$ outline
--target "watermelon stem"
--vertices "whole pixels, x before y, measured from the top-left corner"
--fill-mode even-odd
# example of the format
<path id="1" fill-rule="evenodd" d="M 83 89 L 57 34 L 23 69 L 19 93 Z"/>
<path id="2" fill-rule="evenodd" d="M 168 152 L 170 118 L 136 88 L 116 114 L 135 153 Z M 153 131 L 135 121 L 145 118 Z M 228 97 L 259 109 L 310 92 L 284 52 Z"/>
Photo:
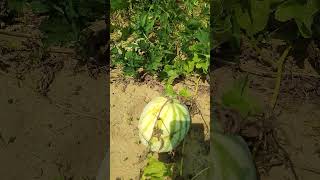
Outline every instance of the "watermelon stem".
<path id="1" fill-rule="evenodd" d="M 185 139 L 183 140 L 182 149 L 182 155 L 180 165 L 180 175 L 182 178 L 183 172 L 183 164 L 184 160 L 183 162 L 184 158 L 183 159 L 184 155 L 184 151 L 185 143 Z"/>
<path id="2" fill-rule="evenodd" d="M 160 117 L 161 112 L 166 104 L 170 101 L 171 104 L 173 102 L 173 98 L 168 98 L 165 103 L 161 106 L 160 110 L 157 116 L 157 121 L 160 120 L 161 121 L 168 132 L 169 134 L 170 132 L 163 121 Z M 156 122 L 155 124 L 157 124 Z"/>

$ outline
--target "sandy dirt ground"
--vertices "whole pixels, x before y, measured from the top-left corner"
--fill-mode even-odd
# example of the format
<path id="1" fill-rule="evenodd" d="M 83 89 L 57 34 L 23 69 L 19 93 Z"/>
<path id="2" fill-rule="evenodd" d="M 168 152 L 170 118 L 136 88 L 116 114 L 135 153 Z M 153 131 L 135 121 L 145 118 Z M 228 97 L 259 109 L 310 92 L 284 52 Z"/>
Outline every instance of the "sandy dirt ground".
<path id="1" fill-rule="evenodd" d="M 130 79 L 121 79 L 116 71 L 111 72 L 111 84 L 110 115 L 111 119 L 110 126 L 111 131 L 110 135 L 111 153 L 111 175 L 110 179 L 114 179 L 119 178 L 124 180 L 131 179 L 139 179 L 140 172 L 146 164 L 145 158 L 146 148 L 143 144 L 139 144 L 138 125 L 139 117 L 145 105 L 153 98 L 161 95 L 164 89 L 162 85 L 153 80 L 141 83 L 136 82 Z M 192 123 L 191 128 L 185 142 L 185 155 L 183 168 L 185 177 L 193 176 L 198 172 L 207 167 L 206 157 L 208 149 L 208 144 L 209 130 L 205 124 L 209 125 L 210 109 L 209 86 L 207 82 L 199 83 L 199 96 L 195 99 L 201 112 L 191 113 Z M 187 87 L 193 90 L 192 83 L 191 81 Z M 175 85 L 175 88 L 179 89 L 183 83 Z M 202 120 L 201 113 L 203 117 Z"/>
<path id="2" fill-rule="evenodd" d="M 98 169 L 106 151 L 106 128 L 107 88 L 106 79 L 103 75 L 96 80 L 89 77 L 87 72 L 80 73 L 75 75 L 71 73 L 76 61 L 66 58 L 64 67 L 61 72 L 56 73 L 56 77 L 50 87 L 47 98 L 40 95 L 35 91 L 36 81 L 41 77 L 37 71 L 32 72 L 26 75 L 24 81 L 19 81 L 10 74 L 0 73 L 0 82 L 1 86 L 0 91 L 0 162 L 2 165 L 0 169 L 1 179 L 6 180 L 31 180 L 35 179 L 44 180 L 62 180 L 71 179 L 76 180 L 91 179 L 96 176 Z"/>

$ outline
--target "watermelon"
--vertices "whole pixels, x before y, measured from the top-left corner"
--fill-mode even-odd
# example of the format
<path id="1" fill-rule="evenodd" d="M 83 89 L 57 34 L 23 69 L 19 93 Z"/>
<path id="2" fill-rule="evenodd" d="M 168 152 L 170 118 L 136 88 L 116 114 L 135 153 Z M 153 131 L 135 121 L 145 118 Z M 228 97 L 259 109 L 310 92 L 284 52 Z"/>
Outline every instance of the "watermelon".
<path id="1" fill-rule="evenodd" d="M 210 170 L 208 174 L 206 179 L 231 180 L 257 180 L 258 178 L 256 172 L 256 168 L 254 163 L 253 158 L 247 144 L 241 136 L 231 135 L 227 135 L 216 131 L 212 131 L 210 140 L 212 149 L 210 151 L 209 158 Z"/>
<path id="2" fill-rule="evenodd" d="M 156 152 L 167 152 L 171 151 L 179 145 L 186 135 L 190 127 L 191 120 L 189 112 L 187 107 L 176 99 L 161 96 L 153 99 L 146 105 L 140 117 L 138 126 L 139 130 L 139 136 L 141 141 L 145 146 L 149 147 L 151 151 Z"/>

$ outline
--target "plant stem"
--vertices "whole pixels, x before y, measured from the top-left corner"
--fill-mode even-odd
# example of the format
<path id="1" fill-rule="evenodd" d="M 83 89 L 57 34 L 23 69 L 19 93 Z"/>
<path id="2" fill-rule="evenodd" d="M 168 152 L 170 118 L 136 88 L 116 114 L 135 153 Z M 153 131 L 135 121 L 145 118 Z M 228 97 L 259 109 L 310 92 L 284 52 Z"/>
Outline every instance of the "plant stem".
<path id="1" fill-rule="evenodd" d="M 184 157 L 183 159 L 184 155 L 183 157 L 184 153 L 185 139 L 183 140 L 182 151 L 182 155 L 180 165 L 180 174 L 181 178 L 183 174 L 183 163 Z"/>
<path id="2" fill-rule="evenodd" d="M 278 62 L 277 71 L 276 83 L 275 86 L 273 95 L 271 101 L 271 106 L 273 110 L 275 107 L 279 92 L 280 88 L 282 73 L 283 65 L 288 54 L 291 48 L 291 46 L 290 46 L 288 47 L 287 47 L 285 51 L 283 53 Z"/>
<path id="3" fill-rule="evenodd" d="M 202 77 L 199 77 L 196 82 L 195 92 L 194 93 L 194 97 L 196 97 L 198 93 L 199 83 L 199 82 L 201 78 Z"/>
<path id="4" fill-rule="evenodd" d="M 204 172 L 210 168 L 208 167 L 206 168 L 205 168 L 199 172 L 193 177 L 190 179 L 193 180 L 195 179 L 202 174 Z"/>
<path id="5" fill-rule="evenodd" d="M 253 39 L 255 38 L 251 36 L 250 38 L 249 36 L 249 39 L 250 41 L 253 46 L 253 48 L 257 51 L 258 55 L 262 56 L 260 55 L 262 55 L 261 50 L 257 45 L 257 43 L 255 39 Z M 262 61 L 270 66 L 275 70 L 276 69 L 276 65 L 272 60 L 261 58 L 261 62 Z"/>

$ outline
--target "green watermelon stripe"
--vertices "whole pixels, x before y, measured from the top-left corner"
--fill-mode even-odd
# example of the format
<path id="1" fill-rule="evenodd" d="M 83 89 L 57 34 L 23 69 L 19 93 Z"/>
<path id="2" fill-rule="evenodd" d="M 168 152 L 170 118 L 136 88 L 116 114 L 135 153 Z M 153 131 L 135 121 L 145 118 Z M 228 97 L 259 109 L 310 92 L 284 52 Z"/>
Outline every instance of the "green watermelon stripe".
<path id="1" fill-rule="evenodd" d="M 230 168 L 229 171 L 227 169 L 221 170 L 217 170 L 220 168 L 216 166 L 215 165 L 214 169 L 217 176 L 223 179 L 228 179 L 228 175 L 230 175 L 230 169 L 234 169 L 235 170 L 239 169 L 239 167 L 238 163 L 234 162 L 232 157 L 230 155 L 232 154 L 224 155 L 220 153 L 225 152 L 228 150 L 224 148 L 223 145 L 216 141 L 213 146 L 214 146 L 214 150 L 216 153 L 215 157 L 217 158 L 216 160 L 220 162 L 222 164 L 226 164 L 221 166 Z M 239 172 L 234 171 L 231 173 L 235 173 L 237 174 Z M 218 158 L 220 160 L 217 160 Z"/>
<path id="2" fill-rule="evenodd" d="M 175 121 L 175 118 L 171 118 L 174 120 L 170 123 L 170 132 L 175 131 L 173 130 L 177 129 L 177 124 L 173 121 Z M 175 114 L 177 113 L 175 112 L 174 112 Z M 173 116 L 175 116 L 174 114 Z M 169 135 L 170 137 L 170 134 Z"/>
<path id="3" fill-rule="evenodd" d="M 180 119 L 185 119 L 186 118 L 187 120 L 188 121 L 184 122 L 184 128 L 181 133 L 183 134 L 183 137 L 185 135 L 188 129 L 189 122 L 188 118 L 189 120 L 189 117 L 187 113 L 185 113 L 184 116 L 185 117 Z M 181 112 L 184 112 L 183 106 L 181 106 L 180 104 L 176 107 L 179 108 Z"/>
<path id="4" fill-rule="evenodd" d="M 216 157 L 216 162 L 218 162 L 214 164 L 219 164 L 219 167 L 215 166 L 214 169 L 215 173 L 220 173 L 215 175 L 221 175 L 219 176 L 222 180 L 222 178 L 242 177 L 243 180 L 250 179 L 252 179 L 249 166 L 248 166 L 247 162 L 251 162 L 251 157 L 245 155 L 245 154 L 241 149 L 240 147 L 244 145 L 240 141 L 236 141 L 236 137 L 231 138 L 231 136 L 224 136 L 219 134 L 215 134 L 215 137 L 213 141 L 213 146 L 215 150 L 213 153 L 214 153 L 214 157 Z M 221 169 L 221 167 L 228 167 L 228 169 Z M 251 169 L 254 169 L 254 166 L 252 166 Z M 230 175 L 234 176 L 230 177 Z M 250 159 L 249 161 L 247 160 Z"/>
<path id="5" fill-rule="evenodd" d="M 172 116 L 175 116 L 175 112 L 174 111 L 173 106 L 171 103 L 167 106 L 169 107 L 170 105 L 170 111 L 172 111 L 168 114 L 171 116 L 165 118 L 167 126 L 166 127 L 170 128 L 170 126 L 171 125 L 169 120 L 172 119 Z M 168 136 L 167 135 L 163 135 L 162 137 L 166 143 L 165 144 L 165 145 L 162 150 L 162 151 L 166 151 L 166 150 L 170 149 L 170 140 Z M 170 134 L 171 130 L 172 129 L 169 129 L 169 132 L 165 132 L 166 134 Z M 164 129 L 166 129 L 165 127 Z"/>
<path id="6" fill-rule="evenodd" d="M 177 145 L 181 140 L 181 138 L 183 138 L 181 131 L 178 130 L 183 130 L 182 127 L 183 129 L 183 124 L 181 120 L 180 114 L 179 112 L 177 117 L 174 118 L 176 119 L 178 124 L 179 124 L 179 128 L 178 128 L 173 131 L 179 131 L 176 133 L 177 139 L 175 145 Z M 179 107 L 180 106 L 175 106 L 175 111 L 177 111 Z"/>
<path id="7" fill-rule="evenodd" d="M 181 115 L 181 113 L 179 113 L 179 114 L 176 118 L 177 123 L 179 123 L 179 128 L 174 130 L 173 132 L 175 133 L 173 138 L 176 139 L 172 141 L 176 142 L 173 144 L 176 146 L 180 143 L 184 136 L 183 135 L 183 124 L 184 124 L 181 118 L 182 118 Z M 175 109 L 176 111 L 181 112 L 177 110 L 179 110 L 179 108 L 177 105 Z"/>
<path id="8" fill-rule="evenodd" d="M 181 134 L 178 130 L 182 127 L 182 120 L 181 122 L 180 117 L 181 119 L 179 111 L 176 108 L 176 104 L 171 104 L 172 114 L 172 116 L 168 119 L 173 119 L 172 121 L 168 121 L 170 129 L 169 131 L 174 133 L 170 133 L 167 135 L 163 137 L 166 141 L 167 142 L 164 150 L 167 151 L 174 148 L 174 145 L 177 145 L 180 140 L 181 142 Z M 173 134 L 173 136 L 171 139 L 171 135 Z"/>
<path id="9" fill-rule="evenodd" d="M 181 126 L 182 128 L 180 121 L 179 123 L 180 114 L 177 110 L 175 104 L 172 108 L 175 113 L 175 115 L 172 119 L 176 120 L 175 121 L 175 124 L 176 128 L 171 131 L 174 132 L 180 129 L 181 129 Z M 175 148 L 175 146 L 181 137 L 181 134 L 179 133 L 175 133 L 172 138 L 170 143 L 172 146 L 172 148 Z"/>

